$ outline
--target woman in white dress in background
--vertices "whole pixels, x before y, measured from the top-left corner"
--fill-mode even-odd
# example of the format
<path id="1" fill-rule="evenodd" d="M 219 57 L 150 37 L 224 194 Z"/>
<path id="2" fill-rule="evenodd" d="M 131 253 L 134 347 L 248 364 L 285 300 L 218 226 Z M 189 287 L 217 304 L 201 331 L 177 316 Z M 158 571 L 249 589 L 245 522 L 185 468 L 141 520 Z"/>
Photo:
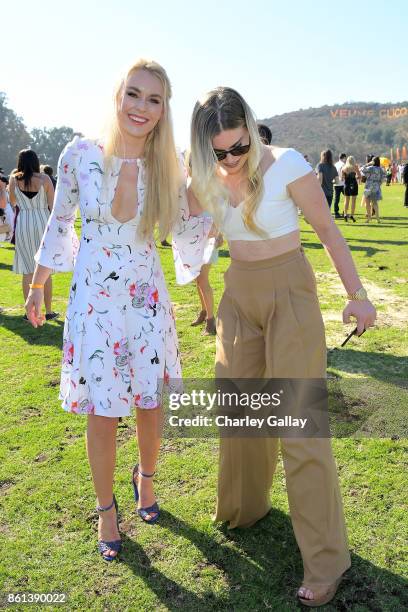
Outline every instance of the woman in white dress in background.
<path id="1" fill-rule="evenodd" d="M 15 254 L 13 264 L 13 271 L 17 274 L 22 274 L 22 286 L 25 301 L 29 292 L 29 284 L 31 283 L 35 266 L 35 255 L 39 247 L 53 205 L 54 193 L 54 187 L 48 176 L 40 171 L 40 166 L 37 154 L 32 149 L 24 149 L 19 152 L 16 171 L 11 175 L 9 183 L 9 195 L 11 206 L 19 206 L 19 214 L 17 218 L 15 230 Z M 59 314 L 52 311 L 52 280 L 50 275 L 44 285 L 44 299 L 46 310 L 46 320 L 53 320 Z"/>
<path id="2" fill-rule="evenodd" d="M 41 309 L 44 285 L 52 269 L 71 270 L 76 260 L 65 324 L 60 396 L 64 410 L 88 416 L 87 449 L 100 513 L 98 548 L 104 559 L 110 562 L 121 550 L 117 518 L 117 505 L 113 492 L 118 417 L 127 416 L 136 408 L 137 418 L 137 435 L 140 459 L 133 470 L 132 483 L 139 514 L 144 521 L 152 523 L 158 519 L 159 511 L 152 485 L 160 443 L 161 402 L 163 382 L 181 378 L 180 360 L 173 313 L 153 235 L 157 224 L 161 240 L 169 233 L 185 235 L 191 225 L 198 244 L 212 223 L 202 219 L 189 219 L 183 173 L 175 150 L 169 104 L 171 86 L 165 70 L 153 61 L 139 60 L 130 68 L 115 92 L 115 111 L 110 132 L 104 143 L 77 138 L 64 149 L 59 162 L 55 206 L 37 257 L 38 262 L 26 307 L 28 316 L 34 327 L 42 323 Z M 77 205 L 81 210 L 82 234 L 79 249 L 74 224 Z M 201 259 L 195 268 L 191 260 L 187 277 L 198 275 L 202 263 Z M 174 223 L 181 219 L 182 230 Z"/>

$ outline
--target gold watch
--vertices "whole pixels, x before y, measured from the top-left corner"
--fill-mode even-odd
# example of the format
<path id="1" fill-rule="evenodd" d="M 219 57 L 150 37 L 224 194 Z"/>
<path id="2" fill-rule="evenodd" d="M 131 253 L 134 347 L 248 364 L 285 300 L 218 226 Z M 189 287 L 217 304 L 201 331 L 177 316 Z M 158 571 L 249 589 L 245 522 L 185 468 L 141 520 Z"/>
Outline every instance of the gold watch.
<path id="1" fill-rule="evenodd" d="M 347 299 L 353 301 L 361 301 L 366 300 L 368 299 L 367 292 L 364 288 L 365 287 L 360 287 L 358 290 L 347 296 Z"/>

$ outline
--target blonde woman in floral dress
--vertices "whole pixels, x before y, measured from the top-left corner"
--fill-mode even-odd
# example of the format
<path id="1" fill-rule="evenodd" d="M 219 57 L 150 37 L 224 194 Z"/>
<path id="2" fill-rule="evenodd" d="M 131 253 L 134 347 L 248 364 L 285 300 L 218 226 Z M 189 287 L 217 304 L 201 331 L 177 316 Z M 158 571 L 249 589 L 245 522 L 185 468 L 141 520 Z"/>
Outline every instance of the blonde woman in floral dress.
<path id="1" fill-rule="evenodd" d="M 117 520 L 117 505 L 113 492 L 118 417 L 128 416 L 136 408 L 138 441 L 140 460 L 133 470 L 132 483 L 139 514 L 144 521 L 154 523 L 159 515 L 152 482 L 160 445 L 159 430 L 163 380 L 181 379 L 179 353 L 173 313 L 153 235 L 156 225 L 162 240 L 169 233 L 185 235 L 192 230 L 197 246 L 208 232 L 209 221 L 204 218 L 189 219 L 183 175 L 174 145 L 169 104 L 171 88 L 166 72 L 155 62 L 140 60 L 127 73 L 120 83 L 115 94 L 115 110 L 111 130 L 104 142 L 75 138 L 64 150 L 59 161 L 57 190 L 53 211 L 36 258 L 38 263 L 26 305 L 27 316 L 35 327 L 42 324 L 43 286 L 52 270 L 63 271 L 74 269 L 64 332 L 63 359 L 60 393 L 63 409 L 73 413 L 87 415 L 87 450 L 100 512 L 98 547 L 104 559 L 110 562 L 120 552 L 121 546 Z M 185 276 L 190 279 L 198 275 L 203 261 L 194 261 L 194 251 Z M 82 233 L 79 245 L 74 226 L 77 206 L 81 211 Z"/>

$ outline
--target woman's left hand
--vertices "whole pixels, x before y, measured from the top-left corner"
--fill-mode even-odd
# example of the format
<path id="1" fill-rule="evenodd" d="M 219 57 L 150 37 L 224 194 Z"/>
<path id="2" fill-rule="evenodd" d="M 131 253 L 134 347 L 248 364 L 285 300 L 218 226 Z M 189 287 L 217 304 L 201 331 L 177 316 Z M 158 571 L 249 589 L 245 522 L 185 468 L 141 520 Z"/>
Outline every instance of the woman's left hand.
<path id="1" fill-rule="evenodd" d="M 216 225 L 213 223 L 210 229 L 208 236 L 208 238 L 216 238 L 218 235 L 219 231 Z"/>
<path id="2" fill-rule="evenodd" d="M 224 238 L 222 233 L 219 233 L 216 238 L 215 244 L 215 248 L 220 248 L 224 242 Z"/>
<path id="3" fill-rule="evenodd" d="M 357 335 L 361 335 L 365 329 L 373 326 L 376 318 L 376 310 L 373 304 L 368 300 L 350 300 L 343 311 L 343 323 L 350 323 L 350 317 L 356 318 L 357 322 Z"/>

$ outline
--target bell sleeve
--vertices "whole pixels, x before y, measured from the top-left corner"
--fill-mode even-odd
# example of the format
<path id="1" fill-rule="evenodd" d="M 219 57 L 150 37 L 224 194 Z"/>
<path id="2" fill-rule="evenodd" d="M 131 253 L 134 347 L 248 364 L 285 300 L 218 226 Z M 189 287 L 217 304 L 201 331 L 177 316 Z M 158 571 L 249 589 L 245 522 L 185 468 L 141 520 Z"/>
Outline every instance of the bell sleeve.
<path id="1" fill-rule="evenodd" d="M 39 264 L 58 272 L 64 272 L 73 270 L 79 246 L 79 241 L 75 231 L 74 224 L 79 201 L 79 192 L 76 174 L 76 166 L 80 153 L 77 146 L 79 138 L 77 135 L 65 148 L 61 154 L 58 164 L 58 176 L 53 207 L 38 251 L 35 256 L 35 261 Z"/>
<path id="2" fill-rule="evenodd" d="M 209 237 L 210 231 L 213 224 L 212 217 L 205 213 L 197 216 L 191 216 L 189 211 L 186 187 L 183 186 L 179 198 L 180 205 L 178 218 L 172 232 L 172 245 L 176 276 L 176 280 L 178 284 L 183 285 L 193 281 L 200 273 L 201 267 L 205 264 L 209 262 L 215 246 L 216 237 Z"/>

